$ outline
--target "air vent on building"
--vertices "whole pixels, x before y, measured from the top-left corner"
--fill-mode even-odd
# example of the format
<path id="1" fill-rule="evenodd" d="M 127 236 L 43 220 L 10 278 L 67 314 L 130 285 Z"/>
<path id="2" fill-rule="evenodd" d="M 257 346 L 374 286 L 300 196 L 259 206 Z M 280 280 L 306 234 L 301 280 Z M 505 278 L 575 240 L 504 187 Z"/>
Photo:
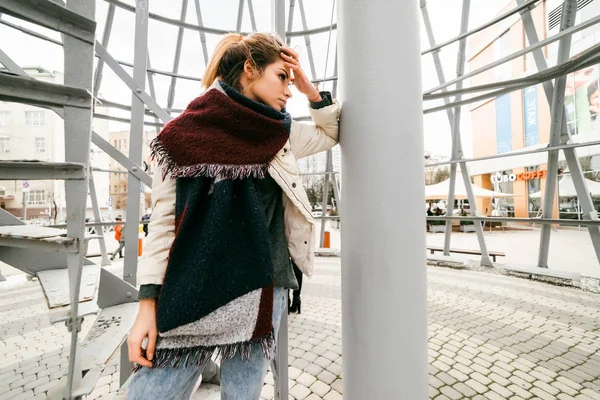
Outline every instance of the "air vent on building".
<path id="1" fill-rule="evenodd" d="M 557 7 L 548 14 L 548 23 L 549 31 L 556 27 L 560 25 L 560 21 L 562 16 L 562 12 L 563 4 Z M 594 1 L 595 0 L 577 0 L 577 10 L 580 10 Z"/>

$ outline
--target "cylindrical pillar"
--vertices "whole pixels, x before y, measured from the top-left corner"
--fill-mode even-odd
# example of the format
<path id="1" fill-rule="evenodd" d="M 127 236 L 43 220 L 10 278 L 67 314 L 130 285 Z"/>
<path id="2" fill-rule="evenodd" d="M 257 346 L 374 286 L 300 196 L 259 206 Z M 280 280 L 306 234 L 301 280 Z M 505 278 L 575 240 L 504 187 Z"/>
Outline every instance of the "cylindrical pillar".
<path id="1" fill-rule="evenodd" d="M 341 143 L 344 177 L 344 212 L 342 230 L 342 319 L 344 400 L 384 399 L 407 400 L 424 400 L 428 398 L 427 339 L 427 306 L 422 107 L 419 26 L 416 0 L 388 2 L 353 0 L 343 0 L 338 9 L 340 68 L 340 98 L 343 103 L 341 126 Z"/>

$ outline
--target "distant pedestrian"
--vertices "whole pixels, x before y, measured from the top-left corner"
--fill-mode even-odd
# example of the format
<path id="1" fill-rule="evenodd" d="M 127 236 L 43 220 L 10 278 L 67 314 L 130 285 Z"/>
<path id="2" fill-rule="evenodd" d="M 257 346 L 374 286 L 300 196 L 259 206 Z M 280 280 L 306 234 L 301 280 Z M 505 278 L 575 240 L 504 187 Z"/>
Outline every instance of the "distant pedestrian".
<path id="1" fill-rule="evenodd" d="M 145 235 L 145 237 L 147 237 L 149 232 L 149 223 L 151 216 L 151 214 L 146 214 L 141 218 L 143 227 L 142 228 Z"/>
<path id="2" fill-rule="evenodd" d="M 119 258 L 123 258 L 123 250 L 125 243 L 125 239 L 123 235 L 122 236 L 123 226 L 122 224 L 117 224 L 114 229 L 115 231 L 115 239 L 119 242 L 119 246 L 111 256 L 111 260 L 114 260 L 118 252 Z M 114 219 L 118 222 L 122 221 L 122 217 L 118 217 Z"/>

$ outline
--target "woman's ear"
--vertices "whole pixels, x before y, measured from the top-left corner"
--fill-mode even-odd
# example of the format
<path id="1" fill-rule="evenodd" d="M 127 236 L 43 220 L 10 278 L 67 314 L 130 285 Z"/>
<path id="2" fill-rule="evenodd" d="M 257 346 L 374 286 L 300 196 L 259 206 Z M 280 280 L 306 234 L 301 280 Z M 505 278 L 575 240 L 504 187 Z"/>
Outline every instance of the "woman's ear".
<path id="1" fill-rule="evenodd" d="M 246 60 L 244 64 L 244 74 L 247 78 L 249 80 L 253 80 L 257 77 L 257 73 L 256 69 L 250 60 Z"/>

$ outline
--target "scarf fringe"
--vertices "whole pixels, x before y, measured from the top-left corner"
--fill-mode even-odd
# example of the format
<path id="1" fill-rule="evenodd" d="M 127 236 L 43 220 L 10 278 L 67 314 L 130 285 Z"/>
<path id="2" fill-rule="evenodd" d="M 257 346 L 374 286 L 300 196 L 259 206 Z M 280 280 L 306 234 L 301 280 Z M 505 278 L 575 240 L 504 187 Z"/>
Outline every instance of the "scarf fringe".
<path id="1" fill-rule="evenodd" d="M 157 137 L 150 143 L 151 157 L 156 160 L 159 166 L 163 168 L 163 179 L 168 175 L 172 178 L 187 178 L 202 177 L 228 179 L 243 179 L 251 177 L 261 179 L 265 177 L 268 171 L 268 165 L 264 164 L 238 165 L 208 164 L 198 164 L 187 166 L 179 166 L 173 161 L 168 152 Z"/>
<path id="2" fill-rule="evenodd" d="M 156 349 L 152 363 L 154 368 L 184 368 L 204 365 L 213 355 L 216 351 L 223 361 L 229 359 L 239 353 L 242 359 L 248 360 L 250 356 L 252 345 L 260 343 L 263 354 L 266 359 L 272 359 L 276 350 L 276 342 L 273 332 L 265 337 L 255 340 L 217 346 L 185 348 L 160 348 Z M 133 368 L 133 372 L 136 372 L 143 367 L 136 363 Z"/>

